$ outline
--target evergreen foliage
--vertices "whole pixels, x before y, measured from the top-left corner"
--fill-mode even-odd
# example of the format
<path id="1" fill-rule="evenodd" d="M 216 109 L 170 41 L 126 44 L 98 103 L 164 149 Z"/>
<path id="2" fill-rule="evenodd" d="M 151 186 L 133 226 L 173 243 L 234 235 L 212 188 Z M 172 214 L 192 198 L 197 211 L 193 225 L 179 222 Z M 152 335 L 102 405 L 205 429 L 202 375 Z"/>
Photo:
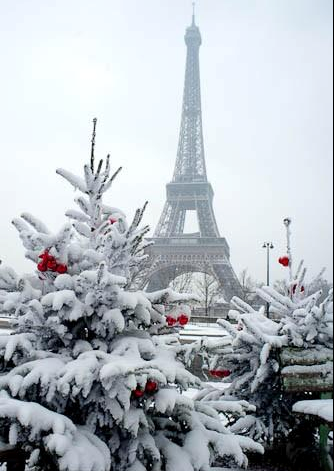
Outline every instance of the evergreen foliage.
<path id="1" fill-rule="evenodd" d="M 324 354 L 328 351 L 328 358 L 332 357 L 333 341 L 333 290 L 323 302 L 319 302 L 322 296 L 321 291 L 309 296 L 297 276 L 291 284 L 290 295 L 282 295 L 272 288 L 266 287 L 257 290 L 257 294 L 270 306 L 271 315 L 275 316 L 275 320 L 266 318 L 265 307 L 257 311 L 239 298 L 233 298 L 232 302 L 236 309 L 230 312 L 228 320 L 218 320 L 219 325 L 229 334 L 217 342 L 207 341 L 202 344 L 208 370 L 226 370 L 231 373 L 225 382 L 230 383 L 225 391 L 210 387 L 200 392 L 198 398 L 206 402 L 224 400 L 232 396 L 239 400 L 246 399 L 256 406 L 256 412 L 237 420 L 231 419 L 231 429 L 234 433 L 243 434 L 268 444 L 278 443 L 286 440 L 295 423 L 295 419 L 292 415 L 292 406 L 298 399 L 298 395 L 292 395 L 284 391 L 281 374 L 281 355 L 301 349 L 303 356 L 310 355 L 315 362 L 319 359 L 319 363 L 323 363 Z M 320 369 L 324 375 L 332 375 L 333 363 L 329 362 L 322 365 Z M 291 366 L 291 373 L 299 375 L 298 367 Z M 300 395 L 305 399 L 305 394 Z"/>
<path id="2" fill-rule="evenodd" d="M 52 234 L 43 222 L 26 213 L 14 221 L 26 251 L 26 256 L 39 268 L 32 274 L 20 277 L 10 268 L 0 267 L 0 311 L 13 319 L 14 334 L 0 337 L 0 443 L 16 446 L 28 453 L 28 471 L 202 471 L 217 470 L 233 461 L 240 465 L 247 465 L 246 450 L 262 452 L 262 447 L 249 438 L 235 435 L 224 427 L 217 411 L 208 404 L 192 399 L 181 393 L 191 387 L 200 388 L 200 381 L 187 370 L 182 362 L 183 354 L 177 337 L 167 325 L 165 316 L 170 308 L 189 314 L 184 304 L 191 296 L 179 295 L 170 290 L 150 294 L 131 290 L 131 282 L 145 256 L 147 227 L 140 228 L 145 210 L 138 210 L 132 223 L 128 224 L 123 212 L 105 204 L 103 198 L 117 175 L 111 173 L 110 160 L 95 162 L 95 120 L 91 156 L 82 178 L 60 168 L 57 173 L 67 180 L 80 194 L 75 200 L 78 209 L 66 212 L 70 221 L 56 234 Z M 247 402 L 241 402 L 235 414 L 242 417 L 250 407 Z"/>

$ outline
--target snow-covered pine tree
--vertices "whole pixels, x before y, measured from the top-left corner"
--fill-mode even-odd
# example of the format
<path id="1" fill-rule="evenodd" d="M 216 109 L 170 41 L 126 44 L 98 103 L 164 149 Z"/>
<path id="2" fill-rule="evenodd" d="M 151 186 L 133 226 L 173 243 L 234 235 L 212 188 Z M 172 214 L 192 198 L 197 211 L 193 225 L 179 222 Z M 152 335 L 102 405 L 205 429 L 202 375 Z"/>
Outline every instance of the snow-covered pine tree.
<path id="1" fill-rule="evenodd" d="M 180 347 L 175 335 L 162 335 L 168 331 L 164 306 L 174 304 L 174 313 L 188 315 L 183 306 L 186 298 L 169 290 L 151 294 L 130 290 L 131 279 L 144 255 L 146 227 L 139 229 L 144 211 L 138 210 L 132 224 L 128 225 L 122 212 L 105 204 L 103 198 L 118 172 L 112 177 L 109 160 L 95 164 L 95 120 L 90 164 L 84 166 L 84 177 L 80 178 L 64 170 L 57 171 L 81 193 L 75 200 L 80 210 L 71 210 L 66 215 L 73 221 L 54 236 L 41 221 L 26 213 L 14 221 L 27 252 L 26 256 L 37 266 L 33 274 L 20 277 L 11 268 L 0 268 L 0 312 L 13 317 L 14 334 L 0 337 L 0 444 L 14 445 L 27 453 L 27 471 L 218 471 L 231 460 L 240 465 L 247 465 L 245 450 L 263 452 L 262 448 L 249 438 L 235 435 L 224 427 L 215 408 L 181 394 L 190 387 L 200 387 L 200 381 L 186 370 L 181 360 Z M 250 406 L 242 401 L 237 412 L 240 417 Z"/>
<path id="2" fill-rule="evenodd" d="M 290 274 L 285 296 L 268 286 L 257 290 L 258 296 L 270 305 L 270 314 L 275 320 L 267 318 L 264 307 L 257 311 L 237 297 L 233 298 L 232 303 L 236 309 L 231 311 L 227 320 L 218 320 L 219 325 L 224 329 L 225 334 L 219 342 L 206 340 L 201 345 L 205 360 L 205 366 L 217 377 L 219 372 L 229 386 L 224 391 L 213 386 L 200 392 L 197 398 L 206 402 L 225 400 L 231 396 L 239 400 L 246 399 L 256 406 L 256 413 L 237 420 L 232 420 L 230 429 L 235 433 L 242 433 L 256 440 L 271 444 L 286 440 L 295 422 L 292 412 L 292 404 L 298 400 L 298 396 L 292 396 L 283 391 L 281 375 L 280 356 L 284 348 L 286 352 L 291 348 L 303 348 L 305 355 L 308 349 L 312 349 L 312 357 L 328 352 L 328 358 L 332 357 L 333 341 L 333 289 L 325 300 L 321 302 L 322 291 L 308 295 L 308 287 L 305 283 L 306 270 L 302 261 L 296 273 L 293 272 L 290 242 L 290 219 L 285 219 L 287 229 L 288 255 Z M 323 365 L 324 373 L 331 375 L 333 370 L 333 362 Z"/>
<path id="3" fill-rule="evenodd" d="M 222 338 L 220 342 L 215 341 L 213 346 L 208 340 L 204 346 L 207 356 L 208 369 L 213 372 L 221 371 L 228 386 L 226 390 L 217 389 L 213 386 L 200 392 L 197 398 L 207 401 L 217 401 L 232 397 L 239 400 L 246 399 L 256 406 L 256 414 L 252 414 L 233 422 L 231 430 L 236 433 L 243 433 L 257 440 L 269 443 L 285 440 L 294 423 L 294 419 L 291 414 L 293 404 L 299 397 L 284 393 L 280 373 L 280 356 L 283 348 L 294 347 L 312 348 L 324 353 L 324 349 L 332 349 L 333 329 L 333 292 L 322 304 L 317 305 L 316 301 L 319 294 L 306 298 L 304 302 L 294 303 L 291 299 L 265 287 L 257 292 L 266 300 L 271 299 L 283 317 L 279 323 L 266 317 L 264 307 L 258 312 L 238 298 L 231 300 L 238 310 L 229 312 L 229 320 L 218 320 L 219 325 L 230 334 Z M 332 364 L 325 366 L 332 370 Z"/>

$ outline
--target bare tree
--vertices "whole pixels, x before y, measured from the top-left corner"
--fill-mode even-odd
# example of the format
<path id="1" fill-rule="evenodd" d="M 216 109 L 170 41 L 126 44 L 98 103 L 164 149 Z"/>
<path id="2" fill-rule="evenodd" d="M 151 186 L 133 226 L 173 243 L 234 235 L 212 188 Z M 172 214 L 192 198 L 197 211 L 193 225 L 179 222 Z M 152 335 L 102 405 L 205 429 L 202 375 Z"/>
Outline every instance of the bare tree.
<path id="1" fill-rule="evenodd" d="M 212 307 L 219 299 L 222 295 L 219 283 L 217 281 L 213 276 L 206 273 L 187 273 L 177 276 L 177 268 L 175 271 L 175 277 L 170 286 L 172 289 L 180 293 L 194 293 L 199 299 L 199 301 L 194 303 L 194 305 L 202 307 L 205 311 L 205 315 L 208 316 Z"/>
<path id="2" fill-rule="evenodd" d="M 185 273 L 179 276 L 176 276 L 171 283 L 170 286 L 173 290 L 179 293 L 191 293 L 192 291 L 193 279 L 193 273 L 189 272 L 190 273 Z M 177 275 L 177 271 L 175 274 Z"/>
<path id="3" fill-rule="evenodd" d="M 221 292 L 219 284 L 215 278 L 207 273 L 202 273 L 204 274 L 199 274 L 196 278 L 194 282 L 195 291 L 197 295 L 198 295 L 200 299 L 200 303 L 205 310 L 205 315 L 208 316 L 210 312 L 210 310 L 214 303 L 218 300 L 222 293 Z"/>
<path id="4" fill-rule="evenodd" d="M 273 286 L 276 291 L 281 294 L 286 296 L 289 295 L 289 284 L 287 280 L 285 279 L 280 279 L 282 280 L 277 280 L 275 281 Z"/>
<path id="5" fill-rule="evenodd" d="M 333 283 L 330 282 L 321 276 L 321 277 L 316 278 L 313 282 L 312 281 L 308 288 L 309 293 L 312 294 L 320 290 L 322 290 L 322 295 L 320 299 L 320 302 L 322 302 L 328 297 L 329 293 L 330 290 L 333 289 Z"/>
<path id="6" fill-rule="evenodd" d="M 257 296 L 256 291 L 257 288 L 262 286 L 256 280 L 250 276 L 247 267 L 240 272 L 239 279 L 241 286 L 243 294 L 243 300 L 249 304 L 249 305 L 253 306 L 259 303 L 260 301 Z"/>

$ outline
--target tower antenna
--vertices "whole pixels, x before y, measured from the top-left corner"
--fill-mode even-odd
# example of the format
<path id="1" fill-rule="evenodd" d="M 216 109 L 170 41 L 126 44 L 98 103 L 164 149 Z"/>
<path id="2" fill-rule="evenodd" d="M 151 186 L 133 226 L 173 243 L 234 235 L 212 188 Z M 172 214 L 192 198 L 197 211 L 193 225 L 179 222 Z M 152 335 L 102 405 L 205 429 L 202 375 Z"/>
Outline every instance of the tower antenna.
<path id="1" fill-rule="evenodd" d="M 194 0 L 192 4 L 193 9 L 192 22 L 193 26 L 195 26 L 196 10 L 196 3 Z"/>

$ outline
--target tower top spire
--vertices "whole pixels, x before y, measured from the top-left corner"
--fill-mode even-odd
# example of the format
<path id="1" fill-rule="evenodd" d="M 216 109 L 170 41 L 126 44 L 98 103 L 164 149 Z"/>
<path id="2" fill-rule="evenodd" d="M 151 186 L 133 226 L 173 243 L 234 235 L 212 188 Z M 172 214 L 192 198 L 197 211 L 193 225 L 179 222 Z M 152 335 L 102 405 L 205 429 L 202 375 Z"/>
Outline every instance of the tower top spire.
<path id="1" fill-rule="evenodd" d="M 195 26 L 196 22 L 195 23 L 196 15 L 196 3 L 194 0 L 192 4 L 193 9 L 192 20 L 192 26 Z"/>
<path id="2" fill-rule="evenodd" d="M 187 47 L 186 74 L 185 75 L 183 105 L 180 136 L 173 182 L 202 182 L 207 183 L 203 134 L 200 79 L 200 68 L 199 53 L 202 40 L 199 27 L 195 23 L 195 7 L 197 3 L 193 0 L 193 24 L 186 29 L 185 40 Z"/>
<path id="3" fill-rule="evenodd" d="M 198 26 L 196 24 L 196 10 L 197 2 L 193 0 L 192 5 L 192 23 L 188 28 L 187 26 L 186 32 L 185 39 L 187 46 L 199 46 L 202 44 L 202 40 L 200 30 Z"/>

